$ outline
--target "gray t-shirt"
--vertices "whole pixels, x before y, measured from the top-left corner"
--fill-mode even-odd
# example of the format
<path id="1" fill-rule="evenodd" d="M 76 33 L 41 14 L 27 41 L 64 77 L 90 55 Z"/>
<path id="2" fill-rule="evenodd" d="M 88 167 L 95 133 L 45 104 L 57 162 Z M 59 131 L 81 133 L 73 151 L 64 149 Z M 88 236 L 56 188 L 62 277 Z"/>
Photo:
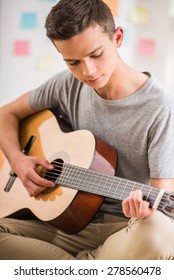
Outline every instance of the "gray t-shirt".
<path id="1" fill-rule="evenodd" d="M 118 162 L 116 172 L 116 176 L 145 184 L 150 184 L 150 178 L 174 178 L 174 102 L 169 93 L 151 76 L 142 88 L 130 96 L 119 100 L 106 100 L 100 97 L 95 90 L 77 80 L 68 69 L 57 74 L 38 88 L 30 92 L 30 106 L 37 111 L 49 108 L 57 108 L 58 112 L 69 120 L 74 130 L 83 129 L 89 130 L 116 148 L 118 156 Z M 111 203 L 111 199 L 106 199 L 102 209 L 108 212 L 121 214 L 121 202 Z"/>

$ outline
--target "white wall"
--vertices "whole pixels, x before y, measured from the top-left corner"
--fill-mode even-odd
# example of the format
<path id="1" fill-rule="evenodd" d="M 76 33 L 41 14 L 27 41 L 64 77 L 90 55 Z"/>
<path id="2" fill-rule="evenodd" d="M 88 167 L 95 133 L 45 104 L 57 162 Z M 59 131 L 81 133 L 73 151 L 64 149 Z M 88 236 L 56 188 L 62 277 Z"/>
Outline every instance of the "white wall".
<path id="1" fill-rule="evenodd" d="M 133 50 L 134 64 L 135 67 L 140 70 L 149 70 L 165 85 L 174 92 L 174 81 L 173 77 L 174 69 L 174 0 L 140 0 L 142 1 L 136 0 L 135 3 L 141 2 L 141 6 L 142 5 L 147 8 L 149 18 L 146 24 L 134 24 L 134 31 L 136 35 L 135 42 L 134 41 L 135 46 Z M 155 42 L 155 51 L 154 55 L 143 55 L 138 52 L 138 43 L 141 38 L 146 38 Z"/>
<path id="2" fill-rule="evenodd" d="M 122 56 L 135 68 L 140 71 L 148 71 L 155 75 L 161 83 L 162 83 L 170 90 L 171 94 L 174 94 L 174 81 L 173 77 L 174 69 L 174 0 L 131 0 L 133 1 L 119 0 L 119 14 L 118 19 L 124 27 L 128 29 L 129 36 L 127 46 L 126 44 L 121 52 Z M 147 41 L 151 40 L 154 45 L 154 52 L 152 51 L 153 47 L 150 47 L 144 53 L 140 46 L 143 40 Z M 134 11 L 138 8 L 141 12 L 139 14 Z"/>
<path id="3" fill-rule="evenodd" d="M 32 0 L 28 1 L 20 0 L 0 0 L 0 106 L 12 100 L 20 95 L 24 92 L 29 90 L 39 85 L 58 71 L 60 71 L 66 67 L 61 57 L 51 43 L 46 37 L 44 27 L 45 19 L 52 6 L 56 4 L 58 0 Z M 125 30 L 125 39 L 122 47 L 119 51 L 124 60 L 129 64 L 141 71 L 148 70 L 154 74 L 161 82 L 174 92 L 174 81 L 173 77 L 174 65 L 174 11 L 171 17 L 171 4 L 174 0 L 119 0 L 119 13 L 116 19 L 116 25 L 121 25 Z M 26 12 L 37 13 L 37 23 L 35 28 L 25 28 L 21 27 L 21 15 Z M 142 54 L 139 50 L 139 42 L 143 39 L 152 39 L 155 43 L 155 53 L 152 55 Z M 30 48 L 28 55 L 18 55 L 14 54 L 14 42 L 17 40 L 25 40 L 29 42 Z M 141 24 L 141 19 L 137 20 L 133 10 L 138 7 L 143 7 L 147 9 L 148 20 Z"/>
<path id="4" fill-rule="evenodd" d="M 44 25 L 46 16 L 52 7 L 58 1 L 54 0 L 32 0 L 28 1 L 20 0 L 0 0 L 1 5 L 0 16 L 0 90 L 0 106 L 12 100 L 27 91 L 33 88 L 43 82 L 58 71 L 65 68 L 65 64 L 58 53 L 55 48 L 45 34 L 45 30 Z M 21 28 L 21 15 L 26 12 L 37 13 L 37 25 L 33 28 Z M 30 46 L 28 55 L 14 55 L 14 41 L 24 40 L 28 41 Z"/>

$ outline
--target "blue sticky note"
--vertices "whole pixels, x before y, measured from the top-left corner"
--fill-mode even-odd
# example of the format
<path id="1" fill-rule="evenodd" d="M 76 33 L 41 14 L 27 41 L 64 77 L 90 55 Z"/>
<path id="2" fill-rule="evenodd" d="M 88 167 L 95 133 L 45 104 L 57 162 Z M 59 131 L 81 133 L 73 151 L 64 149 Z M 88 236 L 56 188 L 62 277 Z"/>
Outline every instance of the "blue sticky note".
<path id="1" fill-rule="evenodd" d="M 37 13 L 25 12 L 26 13 L 22 13 L 21 18 L 21 28 L 32 29 L 32 28 L 36 28 L 37 24 Z"/>
<path id="2" fill-rule="evenodd" d="M 123 42 L 124 44 L 128 44 L 130 40 L 129 41 L 130 37 L 129 39 L 130 36 L 128 28 L 124 28 L 124 38 Z"/>

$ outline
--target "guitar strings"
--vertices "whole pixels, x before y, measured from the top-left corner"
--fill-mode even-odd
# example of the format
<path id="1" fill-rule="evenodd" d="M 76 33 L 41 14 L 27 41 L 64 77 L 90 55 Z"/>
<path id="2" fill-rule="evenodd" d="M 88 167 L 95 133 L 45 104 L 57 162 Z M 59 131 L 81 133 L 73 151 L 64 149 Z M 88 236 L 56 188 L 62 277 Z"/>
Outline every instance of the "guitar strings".
<path id="1" fill-rule="evenodd" d="M 74 188 L 73 184 L 77 186 L 77 182 L 78 184 L 80 183 L 78 190 L 89 192 L 89 188 L 89 181 L 87 181 L 88 185 L 86 188 L 86 189 L 80 187 L 84 184 L 84 181 L 82 177 L 79 182 L 76 177 L 75 181 L 72 185 L 72 176 L 66 175 L 64 173 L 63 178 L 62 185 L 63 185 L 72 189 L 78 189 L 76 188 Z M 105 190 L 109 189 L 108 190 L 106 194 L 102 194 L 101 191 L 98 194 L 101 195 L 108 197 L 115 198 L 115 195 L 121 199 L 122 196 L 119 194 L 123 192 L 123 191 L 120 183 L 120 190 L 117 186 L 114 190 L 115 194 L 109 195 L 108 195 L 110 191 L 110 188 L 105 188 Z M 167 200 L 169 197 L 169 195 L 164 193 L 162 198 L 157 208 L 159 210 L 164 210 L 166 206 L 166 204 L 163 200 L 166 198 Z M 97 189 L 101 188 L 101 184 L 99 183 L 97 183 L 97 184 L 93 182 L 92 185 L 94 190 L 89 193 L 92 193 L 97 194 Z M 157 194 L 153 195 L 151 193 L 151 199 L 153 198 L 154 200 L 152 204 L 152 206 L 154 202 L 157 197 Z M 172 208 L 170 207 L 174 207 L 174 206 L 169 206 L 167 210 L 168 213 L 172 213 Z M 130 192 L 125 192 L 124 190 L 124 194 L 126 194 L 125 199 Z M 138 188 L 132 187 L 130 190 L 131 192 L 131 190 L 140 189 Z M 54 177 L 54 182 L 55 180 L 58 177 Z M 149 186 L 142 185 L 145 187 L 148 187 L 149 189 Z M 148 200 L 148 196 L 144 199 Z M 52 177 L 53 179 L 53 176 L 49 176 Z M 61 185 L 61 181 L 60 184 L 58 185 Z M 55 175 L 57 175 L 56 172 Z M 159 192 L 159 190 L 156 191 Z M 51 173 L 50 171 L 49 173 Z M 60 170 L 59 171 L 60 173 Z"/>
<path id="2" fill-rule="evenodd" d="M 113 198 L 113 194 L 115 197 L 115 193 L 118 196 L 120 192 L 123 193 L 123 191 L 126 195 L 125 197 L 131 192 L 125 192 L 122 187 L 121 184 L 125 182 L 125 183 L 130 184 L 130 183 L 133 184 L 133 188 L 131 185 L 130 191 L 132 190 L 139 189 L 140 187 L 138 183 L 134 182 L 130 182 L 124 179 L 121 179 L 119 184 L 120 185 L 115 188 L 114 187 L 114 192 L 111 197 Z M 151 195 L 151 199 L 154 198 L 154 199 L 153 203 L 157 197 L 157 193 L 158 194 L 160 190 L 153 187 L 151 187 L 144 185 L 141 184 L 142 187 L 141 187 L 145 192 L 145 188 L 148 189 L 148 194 L 146 198 L 146 200 L 148 199 L 148 195 L 152 194 Z M 103 177 L 108 178 L 109 178 L 110 181 L 112 178 L 112 184 L 115 183 L 117 178 L 113 176 L 114 177 L 111 177 L 107 175 L 104 174 Z M 101 186 L 100 182 L 97 183 L 99 184 L 93 183 L 97 188 L 94 192 L 95 194 L 97 189 L 98 190 Z M 111 188 L 104 188 L 108 191 L 107 192 L 105 195 L 103 192 L 103 196 L 108 196 L 109 193 Z M 90 172 L 89 173 L 88 175 L 92 173 L 91 172 L 96 175 L 98 175 L 99 174 L 94 171 L 86 169 Z M 166 206 L 162 199 L 161 201 L 158 208 L 158 210 L 160 206 Z M 70 183 L 71 181 L 71 175 L 70 177 L 68 172 L 68 177 L 64 176 L 66 174 L 62 175 L 68 180 L 70 179 Z M 170 198 L 168 194 L 164 194 L 166 195 L 163 195 L 163 200 L 166 196 L 166 198 Z M 88 191 L 89 180 L 88 182 L 87 180 L 87 189 L 86 187 L 85 191 Z M 83 178 L 80 179 L 80 180 L 83 185 Z M 79 183 L 78 179 L 75 181 Z M 102 195 L 100 190 L 99 194 Z M 69 164 L 69 166 L 71 170 L 71 166 Z M 155 194 L 151 193 L 154 192 L 155 192 Z M 78 166 L 77 169 L 79 169 Z M 102 181 L 101 183 L 103 183 Z M 119 188 L 120 186 L 120 190 Z M 84 190 L 83 188 L 82 190 Z M 121 196 L 120 197 L 121 199 Z"/>
<path id="3" fill-rule="evenodd" d="M 74 182 L 75 180 L 75 184 L 80 183 L 80 185 L 84 185 L 84 176 L 79 179 L 77 175 L 80 176 L 82 172 L 85 173 L 89 173 L 84 175 L 93 175 L 93 181 L 92 185 L 94 190 L 93 191 L 96 195 L 97 193 L 95 192 L 101 188 L 101 184 L 94 182 L 94 177 L 97 181 L 100 175 L 101 178 L 102 176 L 101 180 L 105 178 L 107 179 L 107 183 L 110 180 L 112 184 L 109 189 L 105 183 L 106 187 L 104 190 L 106 194 L 102 194 L 100 190 L 99 195 L 108 196 L 109 192 L 110 194 L 112 189 L 121 199 L 124 193 L 128 195 L 131 192 L 126 192 L 125 189 L 129 187 L 130 187 L 130 191 L 133 190 L 141 188 L 143 191 L 143 188 L 148 188 L 149 192 L 149 196 L 151 193 L 151 198 L 156 198 L 159 191 L 159 190 L 152 187 L 146 186 L 146 185 L 133 182 L 123 179 L 119 179 L 119 183 L 117 182 L 118 178 L 113 176 L 113 177 L 108 175 L 91 170 L 67 164 L 61 162 L 57 163 L 57 161 L 54 161 L 53 166 L 54 164 L 54 170 L 48 171 L 46 174 L 47 178 L 53 179 L 55 183 L 58 177 L 59 179 L 61 174 L 63 170 L 64 172 L 63 177 L 63 181 L 66 186 L 67 183 L 71 185 L 73 180 Z M 89 192 L 89 182 L 90 184 L 89 177 L 87 181 L 88 186 L 84 190 L 84 186 L 81 190 L 88 192 Z M 168 198 L 169 196 L 168 194 L 164 193 L 163 198 Z M 114 187 L 114 191 L 112 188 L 115 183 L 119 184 L 117 185 L 119 186 Z M 72 176 L 69 175 L 75 175 L 76 172 L 76 177 L 72 180 Z M 70 172 L 69 173 L 65 175 L 65 168 L 66 166 L 66 171 Z M 125 188 L 121 187 L 121 186 L 124 182 Z M 166 204 L 161 201 L 161 202 L 164 206 Z M 133 184 L 133 187 L 128 185 Z M 146 200 L 149 199 L 147 195 Z M 114 194 L 111 195 L 112 199 Z M 152 191 L 156 193 L 154 195 Z M 74 171 L 73 169 L 75 169 L 75 173 Z"/>
<path id="4" fill-rule="evenodd" d="M 96 179 L 98 179 L 98 176 L 103 177 L 100 179 L 104 179 L 104 177 L 105 177 L 113 182 L 111 183 L 116 183 L 117 179 L 118 181 L 117 177 L 107 175 L 102 173 L 96 172 L 92 170 L 87 169 L 70 165 L 66 164 L 66 165 L 64 164 L 64 172 L 65 170 L 65 165 L 67 170 L 67 166 L 68 167 L 68 171 L 73 172 L 73 176 L 74 176 L 76 172 L 76 175 L 81 175 L 82 170 L 84 173 L 88 172 L 90 173 L 86 175 L 91 175 L 92 172 L 94 176 L 95 174 Z M 131 187 L 131 190 L 139 189 L 141 185 L 141 188 L 148 188 L 148 190 L 159 192 L 159 190 L 152 187 L 147 186 L 142 184 L 136 183 L 132 181 L 133 182 L 123 179 L 119 179 L 119 185 L 124 184 L 126 183 L 128 187 L 128 184 L 133 184 L 133 187 Z M 62 162 L 61 164 L 54 164 L 55 169 L 51 171 L 49 171 L 50 176 L 49 177 L 53 179 L 54 178 L 54 182 L 55 181 L 57 180 L 57 175 L 61 175 L 59 174 L 61 173 L 63 166 Z M 79 181 L 76 176 L 75 180 L 78 184 L 80 182 L 83 186 L 84 181 L 84 177 L 81 177 Z M 72 181 L 72 176 L 69 176 L 71 174 L 65 175 L 64 173 L 63 178 L 69 180 L 70 178 L 70 184 Z M 75 172 L 71 169 L 73 167 L 75 170 L 76 168 Z M 123 192 L 123 190 L 121 187 L 120 191 Z M 58 174 L 54 172 L 54 171 L 58 171 Z M 54 177 L 52 175 L 54 174 L 56 177 Z M 112 189 L 110 186 L 109 190 Z M 78 171 L 80 170 L 80 174 Z M 117 189 L 119 187 L 118 185 Z M 89 180 L 88 183 L 89 185 Z M 136 188 L 134 187 L 137 186 Z M 106 187 L 105 190 L 107 189 Z M 79 170 L 77 170 L 78 168 Z M 47 174 L 48 175 L 48 171 Z M 88 177 L 87 179 L 89 179 Z M 128 191 L 127 193 L 129 193 Z M 74 179 L 73 180 L 74 182 Z M 94 182 L 94 179 L 93 180 Z M 126 186 L 125 187 L 126 189 Z M 156 194 L 155 195 L 156 197 Z"/>

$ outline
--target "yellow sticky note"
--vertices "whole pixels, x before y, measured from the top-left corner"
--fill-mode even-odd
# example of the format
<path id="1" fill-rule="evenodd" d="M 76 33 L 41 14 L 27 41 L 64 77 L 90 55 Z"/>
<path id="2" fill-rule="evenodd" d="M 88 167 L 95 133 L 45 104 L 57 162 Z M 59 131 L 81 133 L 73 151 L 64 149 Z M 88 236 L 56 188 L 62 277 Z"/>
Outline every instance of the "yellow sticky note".
<path id="1" fill-rule="evenodd" d="M 53 56 L 48 53 L 43 53 L 45 54 L 41 54 L 38 58 L 36 64 L 36 66 L 37 70 L 41 71 L 45 71 L 50 70 L 54 67 L 54 60 Z"/>
<path id="2" fill-rule="evenodd" d="M 133 10 L 132 10 L 130 15 L 129 18 L 131 21 L 132 22 L 138 24 L 144 24 L 148 22 L 149 20 L 149 16 L 148 9 L 146 7 L 142 6 L 136 6 L 136 8 L 135 6 Z"/>
<path id="3" fill-rule="evenodd" d="M 118 0 L 103 0 L 109 7 L 110 8 L 112 13 L 114 17 L 118 15 Z"/>

